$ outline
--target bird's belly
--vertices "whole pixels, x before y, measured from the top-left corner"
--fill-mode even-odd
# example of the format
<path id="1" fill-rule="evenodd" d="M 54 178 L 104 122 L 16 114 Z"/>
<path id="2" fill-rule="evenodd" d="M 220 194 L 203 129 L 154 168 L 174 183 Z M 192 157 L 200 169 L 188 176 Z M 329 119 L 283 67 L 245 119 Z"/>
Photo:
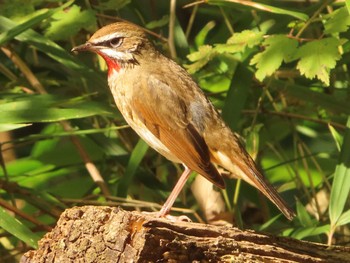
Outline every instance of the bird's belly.
<path id="1" fill-rule="evenodd" d="M 125 118 L 128 123 L 137 134 L 150 146 L 162 155 L 168 159 L 173 162 L 180 163 L 181 163 L 181 161 L 169 151 L 169 149 L 155 136 L 147 128 L 143 123 L 135 123 L 134 120 L 130 121 Z"/>

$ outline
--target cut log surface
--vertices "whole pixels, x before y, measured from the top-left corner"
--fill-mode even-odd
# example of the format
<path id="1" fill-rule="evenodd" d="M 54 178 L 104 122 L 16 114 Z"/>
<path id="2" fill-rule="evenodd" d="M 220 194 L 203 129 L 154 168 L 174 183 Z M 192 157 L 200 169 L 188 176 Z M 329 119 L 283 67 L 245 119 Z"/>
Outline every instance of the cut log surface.
<path id="1" fill-rule="evenodd" d="M 157 218 L 150 214 L 125 211 L 119 208 L 90 206 L 68 208 L 61 216 L 55 228 L 44 236 L 39 242 L 39 249 L 26 252 L 21 259 L 21 263 L 54 262 L 68 263 L 93 262 L 209 262 L 332 262 L 336 263 L 345 262 L 350 262 L 350 247 L 329 247 L 324 245 L 287 238 L 257 233 L 253 231 L 244 231 L 231 227 L 222 227 L 186 222 L 173 222 L 169 220 Z"/>

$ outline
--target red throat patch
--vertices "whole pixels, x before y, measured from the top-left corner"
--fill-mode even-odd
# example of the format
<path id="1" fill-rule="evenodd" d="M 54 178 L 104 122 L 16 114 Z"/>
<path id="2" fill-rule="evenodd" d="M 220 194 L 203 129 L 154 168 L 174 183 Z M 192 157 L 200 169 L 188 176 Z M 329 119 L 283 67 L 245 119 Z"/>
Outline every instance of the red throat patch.
<path id="1" fill-rule="evenodd" d="M 113 60 L 110 58 L 100 53 L 98 53 L 102 58 L 103 56 L 103 58 L 107 64 L 108 68 L 108 76 L 110 76 L 113 72 L 113 70 L 117 71 L 118 73 L 121 68 L 119 64 L 114 60 Z"/>

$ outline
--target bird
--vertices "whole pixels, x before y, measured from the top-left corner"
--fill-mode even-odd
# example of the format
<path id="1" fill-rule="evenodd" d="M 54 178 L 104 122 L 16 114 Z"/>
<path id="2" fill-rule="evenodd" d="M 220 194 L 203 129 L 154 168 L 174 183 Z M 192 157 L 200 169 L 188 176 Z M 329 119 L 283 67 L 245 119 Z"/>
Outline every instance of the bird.
<path id="1" fill-rule="evenodd" d="M 96 31 L 86 43 L 73 48 L 72 52 L 90 51 L 100 55 L 105 61 L 108 67 L 108 84 L 117 107 L 130 127 L 151 147 L 172 162 L 180 163 L 184 166 L 184 170 L 166 201 L 157 215 L 162 218 L 167 216 L 190 175 L 193 171 L 203 176 L 218 187 L 224 189 L 225 185 L 222 175 L 218 171 L 219 166 L 232 173 L 232 177 L 242 179 L 259 190 L 277 206 L 287 219 L 292 220 L 295 216 L 294 212 L 262 174 L 254 161 L 242 145 L 237 134 L 232 131 L 223 120 L 218 111 L 186 70 L 171 59 L 163 55 L 148 38 L 146 33 L 141 27 L 129 22 L 116 22 L 105 26 Z"/>

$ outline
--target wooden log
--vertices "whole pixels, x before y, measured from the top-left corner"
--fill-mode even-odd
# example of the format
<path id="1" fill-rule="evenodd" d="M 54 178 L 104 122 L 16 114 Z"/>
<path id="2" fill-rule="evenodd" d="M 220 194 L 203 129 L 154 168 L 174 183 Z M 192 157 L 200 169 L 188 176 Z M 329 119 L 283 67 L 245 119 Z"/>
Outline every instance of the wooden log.
<path id="1" fill-rule="evenodd" d="M 26 252 L 21 259 L 21 263 L 54 262 L 144 262 L 331 262 L 350 262 L 350 247 L 329 246 L 304 241 L 258 233 L 253 231 L 243 231 L 232 227 L 216 226 L 187 222 L 172 222 L 166 219 L 155 218 L 152 214 L 125 211 L 119 208 L 90 206 L 68 208 L 61 216 L 55 228 L 44 236 L 39 242 L 39 249 Z"/>

